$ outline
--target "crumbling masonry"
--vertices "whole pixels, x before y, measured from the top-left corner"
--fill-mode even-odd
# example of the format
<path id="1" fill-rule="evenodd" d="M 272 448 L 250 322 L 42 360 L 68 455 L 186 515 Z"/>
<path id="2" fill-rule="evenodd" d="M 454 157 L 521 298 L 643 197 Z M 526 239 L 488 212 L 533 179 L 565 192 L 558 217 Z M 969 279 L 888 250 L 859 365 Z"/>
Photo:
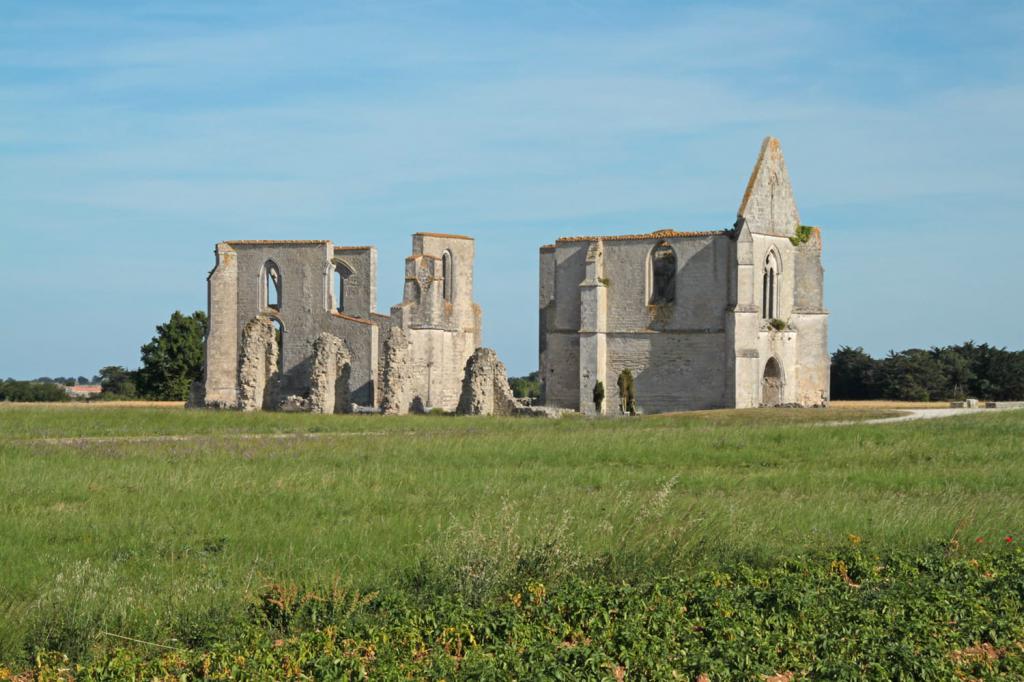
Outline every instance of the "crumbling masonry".
<path id="1" fill-rule="evenodd" d="M 209 276 L 209 325 L 205 380 L 191 392 L 190 405 L 251 410 L 299 410 L 326 413 L 372 410 L 394 415 L 439 409 L 467 414 L 557 414 L 566 409 L 591 414 L 634 410 L 644 413 L 713 408 L 827 404 L 829 397 L 828 313 L 824 307 L 820 230 L 801 225 L 779 141 L 766 137 L 742 199 L 734 226 L 726 230 L 690 231 L 669 230 L 618 236 L 566 237 L 540 249 L 540 372 L 545 408 L 519 406 L 512 397 L 503 365 L 491 349 L 480 349 L 481 313 L 472 300 L 474 243 L 470 237 L 430 233 L 413 234 L 413 254 L 406 259 L 403 300 L 385 316 L 376 312 L 376 249 L 336 246 L 329 241 L 231 241 L 216 245 L 216 266 Z M 623 400 L 619 390 L 628 369 L 634 400 Z"/>
<path id="2" fill-rule="evenodd" d="M 376 248 L 368 246 L 346 247 L 327 241 L 230 241 L 216 245 L 216 266 L 208 278 L 210 330 L 206 342 L 206 379 L 192 402 L 210 407 L 250 410 L 299 410 L 326 413 L 348 412 L 361 407 L 374 410 L 383 403 L 386 411 L 396 413 L 437 408 L 454 412 L 459 402 L 466 361 L 480 344 L 481 312 L 472 299 L 474 242 L 470 237 L 430 233 L 413 234 L 413 254 L 406 259 L 403 301 L 385 315 L 376 312 Z"/>

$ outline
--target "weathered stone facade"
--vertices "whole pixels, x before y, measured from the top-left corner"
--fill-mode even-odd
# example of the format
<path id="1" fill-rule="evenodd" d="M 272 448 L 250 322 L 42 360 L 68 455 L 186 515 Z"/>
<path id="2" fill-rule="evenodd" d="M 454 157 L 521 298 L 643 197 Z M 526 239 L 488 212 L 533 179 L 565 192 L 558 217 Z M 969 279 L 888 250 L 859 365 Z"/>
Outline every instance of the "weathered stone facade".
<path id="1" fill-rule="evenodd" d="M 461 396 L 457 410 L 458 414 L 509 416 L 515 414 L 518 407 L 509 384 L 506 369 L 494 350 L 489 348 L 478 348 L 466 363 Z"/>
<path id="2" fill-rule="evenodd" d="M 470 237 L 430 233 L 413 234 L 413 255 L 406 259 L 404 298 L 387 316 L 376 312 L 376 249 L 372 247 L 336 247 L 329 241 L 231 241 L 216 245 L 216 265 L 208 280 L 210 329 L 207 337 L 205 379 L 194 404 L 236 409 L 299 409 L 327 413 L 351 411 L 356 405 L 375 409 L 379 404 L 385 337 L 404 338 L 400 393 L 406 412 L 414 402 L 426 409 L 438 407 L 450 411 L 457 408 L 466 361 L 479 344 L 481 329 L 480 308 L 472 301 L 474 242 Z"/>
<path id="3" fill-rule="evenodd" d="M 606 390 L 601 412 L 614 412 L 619 404 L 617 377 L 627 368 L 634 374 L 639 411 L 649 413 L 682 410 L 788 404 L 811 406 L 828 404 L 829 358 L 827 347 L 827 312 L 824 307 L 820 230 L 802 227 L 778 139 L 766 137 L 740 206 L 736 223 L 731 230 L 688 232 L 669 230 L 626 236 L 564 238 L 540 249 L 540 369 L 546 405 L 596 413 L 593 394 L 597 380 Z"/>

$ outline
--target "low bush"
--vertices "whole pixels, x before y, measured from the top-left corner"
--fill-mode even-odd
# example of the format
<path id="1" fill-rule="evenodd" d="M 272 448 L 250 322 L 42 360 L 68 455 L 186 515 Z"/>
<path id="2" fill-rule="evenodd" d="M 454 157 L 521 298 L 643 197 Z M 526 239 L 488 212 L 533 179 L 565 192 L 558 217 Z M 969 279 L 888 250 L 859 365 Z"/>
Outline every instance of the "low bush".
<path id="1" fill-rule="evenodd" d="M 69 399 L 63 386 L 56 383 L 35 381 L 23 381 L 8 379 L 0 381 L 0 401 L 21 402 L 61 402 Z"/>
<path id="2" fill-rule="evenodd" d="M 62 652 L 38 651 L 32 673 L 43 679 L 179 679 L 294 678 L 334 679 L 350 677 L 438 679 L 697 679 L 759 679 L 763 676 L 786 675 L 786 679 L 950 679 L 1024 675 L 1024 554 L 1011 546 L 988 551 L 963 551 L 953 542 L 917 554 L 875 554 L 854 539 L 850 549 L 835 554 L 796 558 L 774 567 L 739 566 L 662 574 L 646 570 L 631 577 L 605 573 L 600 562 L 555 575 L 558 561 L 521 566 L 501 591 L 465 592 L 466 585 L 431 583 L 429 593 L 412 589 L 365 593 L 334 586 L 268 584 L 252 601 L 249 621 L 211 645 L 192 647 L 179 643 L 150 645 L 128 642 L 89 661 L 75 662 Z"/>

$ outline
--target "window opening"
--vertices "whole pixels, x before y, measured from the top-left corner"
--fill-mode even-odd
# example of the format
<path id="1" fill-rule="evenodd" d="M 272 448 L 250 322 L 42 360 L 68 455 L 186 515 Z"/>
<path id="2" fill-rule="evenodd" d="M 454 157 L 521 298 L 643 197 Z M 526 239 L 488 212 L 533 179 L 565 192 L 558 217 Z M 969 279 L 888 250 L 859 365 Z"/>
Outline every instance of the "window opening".
<path id="1" fill-rule="evenodd" d="M 650 266 L 649 286 L 650 292 L 649 303 L 653 305 L 673 303 L 676 297 L 676 282 L 677 260 L 675 252 L 670 245 L 662 243 L 656 246 L 652 251 L 650 257 Z"/>

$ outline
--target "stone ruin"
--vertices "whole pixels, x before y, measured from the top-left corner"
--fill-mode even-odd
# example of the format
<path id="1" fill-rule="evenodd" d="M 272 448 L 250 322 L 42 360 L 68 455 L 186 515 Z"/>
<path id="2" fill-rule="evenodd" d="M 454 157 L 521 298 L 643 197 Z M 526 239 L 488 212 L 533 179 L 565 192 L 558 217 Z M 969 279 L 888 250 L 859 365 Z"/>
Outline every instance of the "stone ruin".
<path id="1" fill-rule="evenodd" d="M 540 248 L 540 320 L 539 369 L 544 407 L 522 406 L 512 398 L 504 367 L 492 350 L 481 348 L 481 311 L 473 301 L 474 239 L 465 236 L 422 232 L 412 235 L 412 255 L 406 258 L 402 301 L 383 314 L 376 311 L 376 249 L 371 246 L 337 246 L 328 240 L 228 241 L 216 245 L 216 265 L 208 277 L 209 317 L 204 380 L 190 391 L 189 405 L 231 409 L 401 414 L 438 410 L 463 414 L 604 414 L 621 402 L 616 378 L 628 369 L 634 378 L 636 409 L 642 413 L 718 408 L 828 404 L 829 395 L 828 312 L 824 306 L 821 230 L 802 225 L 779 141 L 765 138 L 731 229 L 696 231 L 661 230 L 638 234 L 567 237 Z M 604 401 L 593 400 L 598 384 L 604 392 Z"/>
<path id="2" fill-rule="evenodd" d="M 462 385 L 462 391 L 457 410 L 458 415 L 486 415 L 509 416 L 515 414 L 518 404 L 509 385 L 506 369 L 503 363 L 499 360 L 495 351 L 489 348 L 478 348 L 467 362 Z"/>
<path id="3" fill-rule="evenodd" d="M 276 336 L 276 330 L 270 318 L 263 316 L 258 316 L 247 323 L 243 330 L 239 369 L 239 408 L 244 411 L 255 411 L 274 405 L 279 383 L 279 346 Z"/>
<path id="4" fill-rule="evenodd" d="M 216 265 L 208 279 L 210 329 L 206 338 L 205 379 L 191 391 L 189 405 L 228 409 L 299 411 L 330 413 L 379 410 L 391 414 L 434 410 L 454 412 L 459 403 L 466 362 L 480 344 L 481 312 L 472 299 L 475 240 L 459 235 L 420 233 L 413 235 L 413 254 L 406 259 L 403 300 L 384 315 L 376 311 L 376 248 L 369 246 L 335 246 L 331 241 L 269 240 L 220 242 L 216 249 Z"/>
<path id="5" fill-rule="evenodd" d="M 628 369 L 634 378 L 636 411 L 646 414 L 688 410 L 798 405 L 808 407 L 827 405 L 829 396 L 828 312 L 824 305 L 821 230 L 802 224 L 779 140 L 769 137 L 764 140 L 731 228 L 689 231 L 667 229 L 635 234 L 564 237 L 540 249 L 540 327 L 539 370 L 545 404 L 590 414 L 614 414 L 622 402 L 616 378 Z M 606 394 L 602 403 L 594 403 L 595 388 L 600 384 Z"/>

